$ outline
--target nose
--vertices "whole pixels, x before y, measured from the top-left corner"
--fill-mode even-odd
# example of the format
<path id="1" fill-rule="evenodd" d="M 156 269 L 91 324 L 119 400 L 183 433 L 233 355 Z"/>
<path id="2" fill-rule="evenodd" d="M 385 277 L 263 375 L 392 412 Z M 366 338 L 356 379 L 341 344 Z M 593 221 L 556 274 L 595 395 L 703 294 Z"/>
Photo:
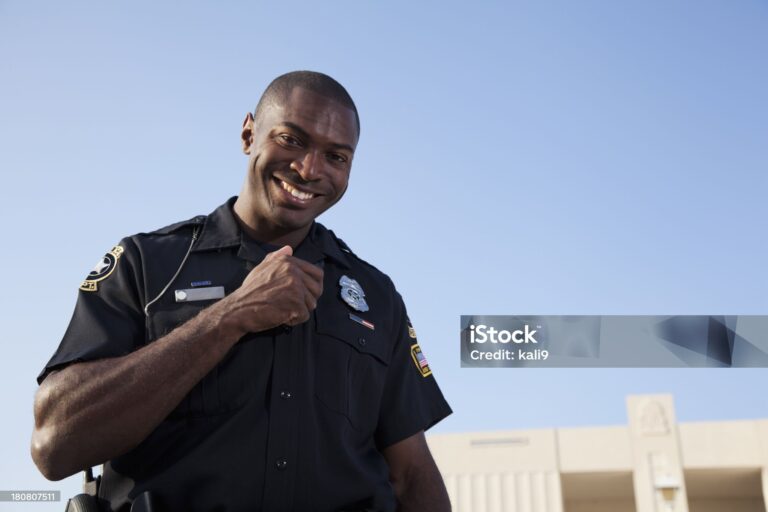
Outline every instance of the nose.
<path id="1" fill-rule="evenodd" d="M 316 180 L 320 170 L 320 165 L 321 159 L 319 159 L 318 150 L 309 150 L 299 159 L 292 160 L 290 167 L 298 173 L 304 180 L 309 181 Z"/>

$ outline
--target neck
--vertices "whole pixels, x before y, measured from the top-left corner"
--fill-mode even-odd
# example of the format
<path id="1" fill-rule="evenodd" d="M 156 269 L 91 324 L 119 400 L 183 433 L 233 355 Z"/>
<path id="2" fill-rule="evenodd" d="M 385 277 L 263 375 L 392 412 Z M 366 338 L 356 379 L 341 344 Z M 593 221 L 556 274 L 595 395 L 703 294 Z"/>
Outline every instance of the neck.
<path id="1" fill-rule="evenodd" d="M 296 230 L 288 230 L 275 226 L 270 225 L 262 219 L 253 214 L 253 209 L 247 206 L 247 201 L 242 196 L 238 198 L 233 206 L 233 214 L 241 229 L 250 237 L 258 241 L 281 247 L 289 244 L 294 250 L 302 242 L 309 232 L 311 225 L 306 226 Z"/>

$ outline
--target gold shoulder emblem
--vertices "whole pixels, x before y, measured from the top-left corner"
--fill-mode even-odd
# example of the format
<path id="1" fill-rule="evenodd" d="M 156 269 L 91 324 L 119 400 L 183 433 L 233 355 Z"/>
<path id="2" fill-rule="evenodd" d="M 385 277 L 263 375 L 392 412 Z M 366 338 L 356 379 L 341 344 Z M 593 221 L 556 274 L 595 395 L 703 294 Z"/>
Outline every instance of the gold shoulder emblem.
<path id="1" fill-rule="evenodd" d="M 114 247 L 100 259 L 79 287 L 83 291 L 94 292 L 98 290 L 98 283 L 108 277 L 113 272 L 117 265 L 117 263 L 124 251 L 123 247 L 118 245 Z"/>

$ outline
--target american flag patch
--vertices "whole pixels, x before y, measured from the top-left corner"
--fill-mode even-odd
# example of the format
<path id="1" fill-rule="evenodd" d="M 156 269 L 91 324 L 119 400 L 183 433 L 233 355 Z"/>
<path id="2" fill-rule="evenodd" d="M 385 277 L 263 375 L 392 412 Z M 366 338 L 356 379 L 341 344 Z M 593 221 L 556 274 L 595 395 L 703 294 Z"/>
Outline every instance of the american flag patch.
<path id="1" fill-rule="evenodd" d="M 431 370 L 429 367 L 428 362 L 426 357 L 421 350 L 418 344 L 413 344 L 411 347 L 411 352 L 412 358 L 417 368 L 423 377 L 431 376 Z"/>

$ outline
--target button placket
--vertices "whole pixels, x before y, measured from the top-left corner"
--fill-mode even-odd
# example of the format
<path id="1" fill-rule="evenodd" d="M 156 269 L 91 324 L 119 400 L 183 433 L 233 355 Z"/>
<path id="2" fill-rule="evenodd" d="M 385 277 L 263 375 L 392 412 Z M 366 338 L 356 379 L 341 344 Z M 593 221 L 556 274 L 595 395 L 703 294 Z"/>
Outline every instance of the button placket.
<path id="1" fill-rule="evenodd" d="M 281 329 L 276 331 L 273 339 L 274 347 L 274 356 L 271 383 L 272 389 L 269 416 L 267 455 L 268 465 L 272 468 L 265 476 L 265 488 L 262 506 L 262 510 L 288 510 L 292 501 L 292 491 L 297 468 L 293 466 L 297 461 L 296 448 L 298 429 L 297 423 L 298 405 L 295 393 L 299 384 L 297 372 L 300 354 L 300 336 L 303 329 L 296 327 L 287 332 Z"/>

